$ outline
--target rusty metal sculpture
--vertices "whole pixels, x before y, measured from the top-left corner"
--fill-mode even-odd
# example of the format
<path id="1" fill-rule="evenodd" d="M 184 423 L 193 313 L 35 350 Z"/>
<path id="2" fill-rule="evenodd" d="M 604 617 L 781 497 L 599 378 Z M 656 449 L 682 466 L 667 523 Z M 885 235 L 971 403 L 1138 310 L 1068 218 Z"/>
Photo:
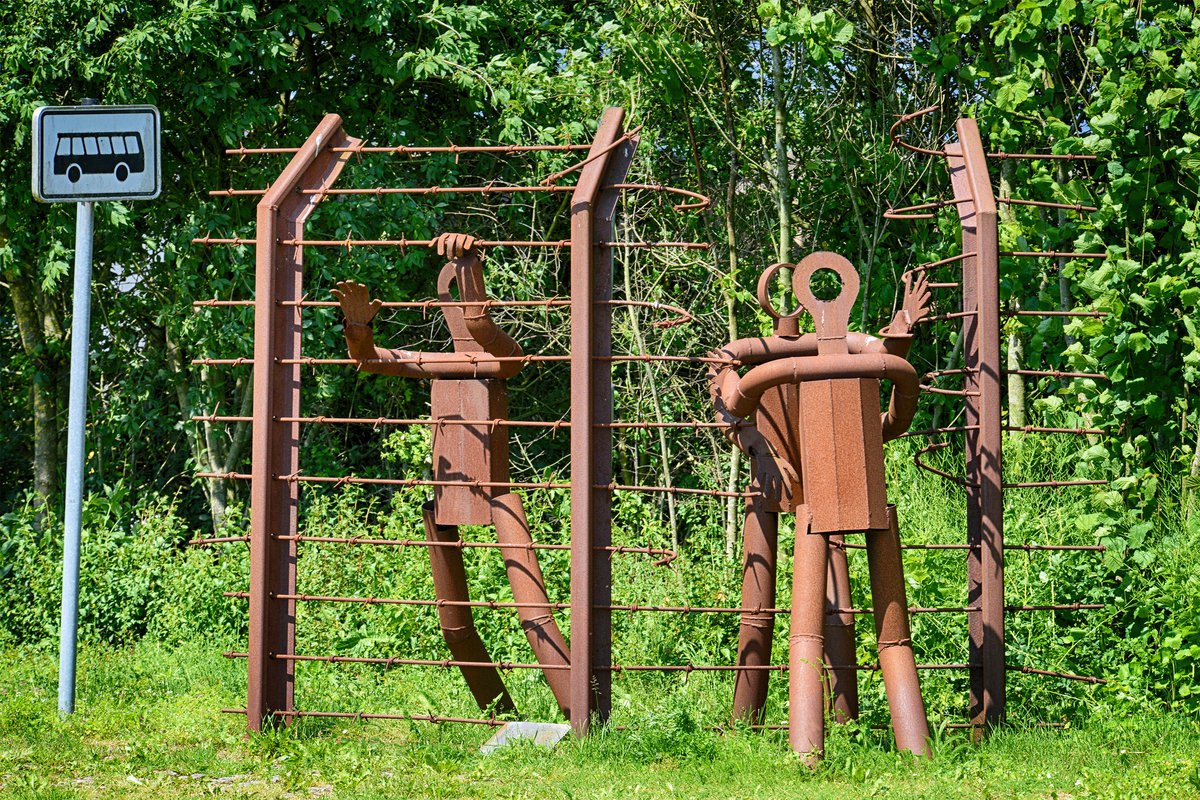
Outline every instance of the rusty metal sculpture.
<path id="1" fill-rule="evenodd" d="M 1005 613 L 1097 608 L 1087 604 L 1026 606 L 1004 602 L 1004 551 L 1100 551 L 1102 546 L 1004 542 L 1002 497 L 1005 489 L 1086 485 L 1095 481 L 1002 482 L 1000 431 L 1094 434 L 1100 430 L 1005 426 L 1000 413 L 999 257 L 1103 257 L 1092 253 L 1005 253 L 998 250 L 995 204 L 1064 205 L 992 197 L 987 166 L 993 157 L 1073 159 L 1085 156 L 985 153 L 974 121 L 958 121 L 959 142 L 921 152 L 946 158 L 954 197 L 887 213 L 885 217 L 929 217 L 934 208 L 955 208 L 963 228 L 963 253 L 916 268 L 929 282 L 908 281 L 904 309 L 879 339 L 838 329 L 833 337 L 799 336 L 798 314 L 775 314 L 764 288 L 785 264 L 767 271 L 759 299 L 775 321 L 775 336 L 734 342 L 716 357 L 673 353 L 615 353 L 612 320 L 615 309 L 650 308 L 676 315 L 666 325 L 693 319 L 684 308 L 613 295 L 613 253 L 632 248 L 706 248 L 706 243 L 622 240 L 613 221 L 620 196 L 672 193 L 685 198 L 674 210 L 702 211 L 708 199 L 675 187 L 627 182 L 639 129 L 625 130 L 622 109 L 606 108 L 591 143 L 369 146 L 346 132 L 338 115 L 326 116 L 299 147 L 236 147 L 228 155 L 290 159 L 267 188 L 217 188 L 211 196 L 254 198 L 258 205 L 255 232 L 197 238 L 197 245 L 256 249 L 255 299 L 214 298 L 195 302 L 205 311 L 254 307 L 253 357 L 244 351 L 195 359 L 193 364 L 232 370 L 253 369 L 253 415 L 211 409 L 195 422 L 252 426 L 253 446 L 250 472 L 198 473 L 198 478 L 246 481 L 252 520 L 247 534 L 193 540 L 198 545 L 245 541 L 251 554 L 248 587 L 225 594 L 248 601 L 248 647 L 225 655 L 247 661 L 246 706 L 237 710 L 251 731 L 305 717 L 503 724 L 494 712 L 475 719 L 399 709 L 314 710 L 296 706 L 297 664 L 460 667 L 483 706 L 512 708 L 498 670 L 542 670 L 579 737 L 609 717 L 614 677 L 637 672 L 734 672 L 736 715 L 759 722 L 765 700 L 773 621 L 775 557 L 778 511 L 802 509 L 820 535 L 802 536 L 793 629 L 793 742 L 819 753 L 822 649 L 836 718 L 857 714 L 856 671 L 883 668 L 894 717 L 914 724 L 897 736 L 919 751 L 919 708 L 902 593 L 894 599 L 874 584 L 891 580 L 903 591 L 878 457 L 880 445 L 906 427 L 911 382 L 904 360 L 911 325 L 962 319 L 965 368 L 931 372 L 923 389 L 964 398 L 963 423 L 903 435 L 963 435 L 967 462 L 964 478 L 934 470 L 967 491 L 966 541 L 901 545 L 966 553 L 966 605 L 907 611 L 967 615 L 970 657 L 963 663 L 916 664 L 916 669 L 966 670 L 970 677 L 969 726 L 978 731 L 1004 721 L 1006 671 L 1099 683 L 1096 678 L 1005 663 Z M 324 200 L 449 195 L 503 196 L 515 191 L 569 196 L 570 239 L 473 241 L 454 234 L 431 242 L 455 262 L 488 247 L 541 248 L 570 255 L 570 297 L 491 300 L 484 294 L 480 264 L 444 269 L 442 298 L 383 303 L 384 307 L 445 308 L 453 329 L 454 353 L 378 353 L 359 359 L 302 348 L 302 330 L 331 299 L 309 299 L 304 253 L 314 247 L 348 254 L 356 247 L 401 249 L 432 243 L 404 235 L 383 239 L 305 234 Z M 613 525 L 612 501 L 623 492 L 747 500 L 743 602 L 732 607 L 628 603 L 613 595 L 612 559 L 635 552 L 667 561 L 676 555 Z M 612 470 L 614 431 L 723 428 L 759 461 L 752 491 L 618 484 Z M 306 651 L 297 638 L 297 608 L 322 603 L 435 607 L 455 658 L 427 660 L 405 650 L 368 656 Z M 429 425 L 437 442 L 438 479 L 312 473 L 305 468 L 303 425 Z M 436 597 L 325 596 L 298 586 L 297 547 L 317 543 L 424 550 L 438 575 Z M 434 488 L 426 539 L 313 535 L 300 525 L 301 485 Z M 344 169 L 371 158 L 484 155 L 506 159 L 548 151 L 582 159 L 533 185 L 336 186 Z M 620 663 L 614 659 L 614 614 L 738 614 L 742 622 L 738 663 Z M 309 369 L 353 365 L 432 379 L 435 418 L 329 417 L 304 413 L 301 388 Z M 613 367 L 619 362 L 680 362 L 716 365 L 719 420 L 614 420 Z M 555 419 L 507 419 L 502 382 L 528 363 L 569 365 L 570 408 Z M 510 481 L 503 429 L 570 431 L 570 480 Z M 567 352 L 523 354 L 491 331 L 487 310 L 501 307 L 568 313 L 571 339 Z M 473 624 L 471 609 L 518 609 L 540 663 L 491 662 Z M 461 553 L 464 548 L 501 549 L 518 602 L 469 600 Z M 531 542 L 515 491 L 570 491 L 570 529 L 559 542 Z M 534 550 L 569 551 L 571 591 L 567 600 L 547 604 Z M 846 550 L 869 548 L 875 609 L 850 608 Z M 853 615 L 874 613 L 883 650 L 879 666 L 854 663 Z M 892 424 L 871 424 L 882 373 L 903 389 L 893 395 Z M 961 291 L 962 311 L 926 316 L 927 289 Z M 496 523 L 498 541 L 461 541 L 455 529 L 467 517 Z M 494 388 L 470 395 L 475 411 L 446 388 L 487 381 Z M 551 612 L 569 614 L 571 642 L 552 636 Z M 1096 316 L 1100 311 L 1023 309 L 1016 315 Z M 1008 370 L 1009 376 L 1101 377 L 1055 371 Z M 852 418 L 854 432 L 830 432 L 835 410 Z M 897 673 L 911 686 L 908 712 L 894 688 Z M 842 539 L 853 526 L 870 529 L 867 545 Z M 936 386 L 941 377 L 958 375 L 965 383 L 961 391 Z M 363 289 L 356 302 L 371 316 L 377 308 Z M 934 271 L 961 270 L 961 278 L 947 282 Z M 457 282 L 462 299 L 451 301 L 445 291 Z M 348 326 L 348 334 L 361 337 L 370 329 Z M 917 454 L 950 446 L 934 441 Z M 840 512 L 851 504 L 865 520 Z M 898 127 L 928 111 L 901 117 Z M 577 174 L 574 187 L 557 181 Z"/>
<path id="2" fill-rule="evenodd" d="M 759 719 L 765 702 L 773 623 L 774 594 L 778 511 L 795 511 L 796 534 L 789 644 L 789 740 L 795 751 L 820 758 L 824 741 L 824 664 L 829 663 L 835 715 L 841 719 L 857 715 L 853 626 L 848 608 L 849 584 L 843 538 L 846 533 L 865 531 L 880 664 L 899 749 L 928 754 L 928 728 L 912 649 L 895 507 L 886 503 L 882 444 L 908 430 L 916 409 L 919 377 L 905 359 L 912 339 L 911 327 L 928 314 L 929 290 L 923 277 L 906 275 L 904 306 L 878 338 L 847 331 L 848 316 L 860 288 L 854 267 L 839 255 L 819 251 L 794 266 L 777 264 L 765 271 L 758 285 L 759 304 L 774 321 L 775 336 L 736 340 L 713 355 L 726 361 L 709 369 L 710 388 L 718 419 L 728 424 L 730 439 L 754 460 L 755 487 L 761 495 L 748 500 L 744 534 L 743 611 L 739 637 L 739 668 L 734 701 L 735 716 Z M 784 316 L 772 307 L 768 294 L 771 280 L 783 267 L 793 269 L 793 287 L 801 308 Z M 841 279 L 841 293 L 830 302 L 817 299 L 810 288 L 813 274 L 830 269 Z M 893 382 L 888 412 L 880 416 L 879 379 Z M 816 333 L 799 336 L 798 317 L 805 310 L 814 318 Z M 735 366 L 751 367 L 741 377 Z"/>
<path id="3" fill-rule="evenodd" d="M 435 479 L 434 498 L 423 506 L 424 527 L 431 546 L 429 552 L 442 635 L 480 709 L 515 712 L 514 704 L 474 625 L 458 525 L 494 525 L 523 630 L 542 670 L 563 713 L 570 719 L 569 685 L 566 672 L 556 668 L 569 664 L 569 648 L 554 620 L 521 499 L 510 487 L 507 430 L 487 423 L 444 425 L 443 420 L 482 421 L 507 418 L 506 382 L 525 366 L 523 348 L 495 324 L 489 313 L 482 269 L 484 254 L 472 236 L 448 232 L 429 243 L 448 259 L 437 280 L 438 297 L 453 340 L 453 353 L 422 353 L 406 350 L 385 350 L 376 346 L 371 324 L 383 301 L 370 299 L 367 287 L 352 281 L 339 282 L 332 293 L 341 304 L 349 353 L 362 371 L 408 378 L 431 379 L 432 453 Z M 457 285 L 461 303 L 455 305 L 450 288 Z"/>
<path id="4" fill-rule="evenodd" d="M 549 676 L 563 709 L 565 680 L 572 728 L 581 737 L 611 709 L 612 636 L 611 560 L 620 553 L 674 558 L 674 551 L 654 547 L 614 545 L 611 536 L 611 497 L 617 491 L 699 492 L 690 488 L 616 486 L 612 481 L 612 363 L 625 357 L 612 355 L 611 317 L 614 306 L 649 307 L 692 319 L 684 310 L 665 303 L 614 299 L 611 280 L 614 248 L 707 248 L 702 242 L 616 241 L 613 218 L 619 198 L 626 192 L 673 193 L 687 199 L 675 209 L 701 211 L 710 201 L 693 192 L 660 185 L 625 182 L 638 142 L 637 129 L 625 131 L 623 109 L 606 108 L 590 143 L 409 146 L 368 146 L 345 132 L 338 114 L 326 115 L 300 147 L 237 147 L 227 152 L 237 156 L 289 154 L 291 159 L 267 189 L 214 189 L 214 197 L 259 197 L 255 236 L 200 237 L 197 245 L 255 246 L 256 260 L 255 298 L 198 300 L 198 307 L 254 307 L 254 358 L 198 358 L 192 363 L 233 368 L 253 366 L 253 416 L 210 413 L 197 418 L 206 424 L 249 423 L 253 432 L 252 471 L 198 474 L 202 477 L 244 480 L 250 486 L 251 520 L 249 535 L 194 540 L 197 545 L 247 541 L 251 560 L 248 591 L 226 593 L 249 602 L 246 652 L 228 652 L 226 657 L 247 659 L 247 707 L 228 711 L 245 714 L 250 731 L 304 717 L 451 721 L 492 726 L 504 724 L 493 712 L 474 719 L 433 713 L 378 713 L 366 711 L 315 711 L 295 707 L 297 663 L 347 663 L 341 654 L 297 653 L 296 614 L 300 603 L 383 603 L 425 607 L 526 609 L 535 629 L 539 613 L 569 610 L 571 633 L 569 664 L 548 652 L 535 664 L 473 660 L 412 658 L 406 653 L 349 659 L 355 663 L 480 668 L 481 682 L 497 670 L 536 668 Z M 302 328 L 313 308 L 340 304 L 305 297 L 304 254 L 307 248 L 414 247 L 432 243 L 404 235 L 388 239 L 307 237 L 307 221 L 323 201 L 332 197 L 463 194 L 500 197 L 515 191 L 569 195 L 569 239 L 474 241 L 474 247 L 542 248 L 570 254 L 570 297 L 472 302 L 429 300 L 382 303 L 388 307 L 464 308 L 463 325 L 490 307 L 564 308 L 570 314 L 571 342 L 569 353 L 495 357 L 470 335 L 456 336 L 465 347 L 453 353 L 413 353 L 411 360 L 393 352 L 392 366 L 415 365 L 419 374 L 442 381 L 490 377 L 476 368 L 481 363 L 570 363 L 571 391 L 569 420 L 512 420 L 501 414 L 475 420 L 305 416 L 301 404 L 302 368 L 361 363 L 356 359 L 317 357 L 302 352 Z M 470 427 L 482 436 L 514 426 L 571 430 L 570 482 L 429 479 L 307 474 L 302 468 L 301 425 L 429 425 L 444 433 L 456 425 Z M 513 583 L 532 582 L 533 588 L 515 588 L 531 602 L 326 596 L 298 591 L 297 568 L 298 544 L 313 541 L 359 546 L 436 549 L 496 548 L 513 561 L 541 548 L 570 551 L 571 592 L 568 602 L 545 603 L 539 595 L 535 564 L 516 573 Z M 501 510 L 514 496 L 498 490 L 570 490 L 571 516 L 568 544 L 479 542 L 377 538 L 309 536 L 298 526 L 301 484 L 484 488 L 500 538 L 524 542 L 529 535 L 517 509 Z M 487 185 L 335 187 L 344 167 L 365 157 L 489 154 L 505 159 L 546 152 L 577 155 L 581 160 L 533 185 Z M 480 693 L 504 701 L 495 680 Z M 461 583 L 444 588 L 448 595 L 467 596 Z M 566 175 L 578 175 L 574 187 L 556 183 Z M 451 636 L 471 639 L 465 625 Z"/>

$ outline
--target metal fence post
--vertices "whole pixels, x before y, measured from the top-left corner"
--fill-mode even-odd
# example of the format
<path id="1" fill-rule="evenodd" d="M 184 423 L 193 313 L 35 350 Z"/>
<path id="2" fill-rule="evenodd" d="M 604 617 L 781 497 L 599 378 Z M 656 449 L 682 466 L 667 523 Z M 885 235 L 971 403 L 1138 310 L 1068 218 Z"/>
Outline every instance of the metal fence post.
<path id="1" fill-rule="evenodd" d="M 64 524 L 64 542 L 58 695 L 59 711 L 64 714 L 74 713 L 75 705 L 79 580 L 80 568 L 87 404 L 94 220 L 94 203 L 89 200 L 77 203 L 69 398 L 69 409 Z"/>
<path id="2" fill-rule="evenodd" d="M 611 497 L 607 488 L 595 488 L 611 481 L 611 430 L 595 427 L 611 420 L 611 363 L 596 358 L 611 355 L 611 311 L 606 302 L 612 295 L 611 254 L 597 259 L 596 234 L 596 202 L 612 154 L 611 146 L 621 134 L 624 109 L 610 107 L 605 111 L 572 197 L 571 212 L 571 569 L 571 658 L 570 691 L 571 723 L 577 737 L 587 734 L 593 712 L 601 720 L 607 717 L 610 705 L 609 672 L 595 669 L 610 662 L 611 628 L 609 611 L 593 609 L 608 591 L 608 558 L 595 558 L 595 547 L 606 546 L 611 537 Z"/>
<path id="3" fill-rule="evenodd" d="M 330 147 L 352 147 L 359 142 L 342 133 L 340 116 L 327 114 L 265 194 L 257 208 L 251 509 L 247 724 L 250 730 L 287 722 L 283 715 L 293 710 L 293 661 L 274 657 L 294 654 L 295 601 L 277 599 L 275 595 L 296 593 L 296 542 L 277 537 L 296 533 L 299 484 L 286 478 L 299 470 L 299 423 L 278 420 L 300 416 L 300 364 L 280 362 L 301 357 L 301 308 L 295 304 L 303 295 L 303 247 L 286 243 L 302 237 L 304 223 L 321 198 L 321 194 L 301 194 L 296 190 L 328 188 L 336 179 L 351 154 L 331 152 Z"/>
<path id="4" fill-rule="evenodd" d="M 963 287 L 966 384 L 966 426 L 978 426 L 967 433 L 968 567 L 968 605 L 981 608 L 969 617 L 971 680 L 970 719 L 977 730 L 1002 724 L 1005 713 L 1005 639 L 1004 594 L 1000 316 L 998 288 L 998 217 L 985 154 L 976 120 L 961 119 L 957 121 L 958 145 L 947 149 L 956 199 L 970 196 L 972 203 L 957 205 L 963 229 L 963 253 L 973 254 L 963 259 Z"/>

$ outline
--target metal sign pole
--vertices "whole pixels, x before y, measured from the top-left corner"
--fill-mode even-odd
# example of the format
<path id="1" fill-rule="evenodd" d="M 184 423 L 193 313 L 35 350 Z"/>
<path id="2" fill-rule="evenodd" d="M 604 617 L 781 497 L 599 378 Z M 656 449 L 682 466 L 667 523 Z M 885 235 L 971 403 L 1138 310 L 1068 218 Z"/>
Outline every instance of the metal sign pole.
<path id="1" fill-rule="evenodd" d="M 94 204 L 91 200 L 77 203 L 77 212 L 69 401 L 69 416 L 65 497 L 63 575 L 59 670 L 59 712 L 65 714 L 73 713 L 75 706 L 75 689 L 83 475 L 88 378 L 90 319 L 90 299 L 94 221 Z"/>
<path id="2" fill-rule="evenodd" d="M 95 202 L 110 200 L 155 199 L 161 192 L 161 120 L 158 109 L 152 105 L 102 106 L 89 97 L 74 107 L 40 107 L 32 114 L 32 193 L 37 202 L 77 202 L 68 437 L 64 519 L 63 575 L 59 665 L 59 713 L 74 713 L 83 483 L 84 477 L 90 319 L 90 306 Z"/>

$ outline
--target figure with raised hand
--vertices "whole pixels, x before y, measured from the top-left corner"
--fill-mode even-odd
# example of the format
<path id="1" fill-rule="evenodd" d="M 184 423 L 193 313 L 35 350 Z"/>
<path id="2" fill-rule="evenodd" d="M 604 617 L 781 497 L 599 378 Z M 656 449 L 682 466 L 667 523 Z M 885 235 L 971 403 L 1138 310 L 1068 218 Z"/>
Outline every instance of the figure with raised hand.
<path id="1" fill-rule="evenodd" d="M 472 236 L 447 232 L 433 241 L 438 253 L 448 259 L 437 280 L 438 297 L 452 338 L 453 352 L 431 352 L 377 348 L 371 323 L 383 303 L 371 299 L 367 287 L 352 281 L 339 282 L 333 293 L 343 311 L 348 352 L 363 372 L 431 380 L 432 451 L 435 498 L 424 506 L 423 513 L 441 630 L 449 649 L 480 709 L 515 712 L 514 704 L 474 625 L 458 525 L 494 525 L 522 626 L 553 693 L 564 714 L 569 718 L 568 678 L 569 648 L 554 621 L 521 499 L 510 487 L 507 431 L 502 423 L 507 417 L 506 380 L 517 374 L 526 362 L 521 346 L 491 320 L 483 277 L 483 253 Z M 460 301 L 453 300 L 451 287 L 457 285 Z"/>
<path id="2" fill-rule="evenodd" d="M 759 304 L 774 321 L 774 336 L 736 340 L 712 355 L 721 361 L 709 369 L 710 389 L 718 420 L 726 423 L 730 439 L 753 460 L 755 476 L 744 525 L 743 595 L 734 704 L 734 716 L 760 722 L 766 696 L 773 623 L 778 512 L 795 511 L 796 529 L 789 642 L 789 738 L 792 748 L 814 760 L 823 756 L 826 687 L 836 719 L 858 715 L 853 618 L 849 613 L 849 583 L 844 543 L 845 534 L 865 533 L 879 659 L 898 749 L 927 754 L 928 727 L 913 656 L 895 507 L 886 502 L 882 444 L 906 432 L 915 413 L 919 381 L 907 359 L 914 325 L 928 313 L 930 292 L 923 276 L 906 273 L 903 305 L 879 338 L 847 330 L 848 317 L 859 290 L 859 277 L 846 258 L 818 251 L 795 265 L 775 265 L 762 274 L 758 288 Z M 769 284 L 783 268 L 793 269 L 793 289 L 801 307 L 789 315 L 780 315 L 769 302 Z M 832 271 L 841 282 L 841 294 L 829 301 L 818 300 L 810 283 L 817 271 Z M 893 384 L 888 412 L 880 414 L 880 379 Z M 816 333 L 799 335 L 799 315 L 806 311 L 813 317 Z"/>

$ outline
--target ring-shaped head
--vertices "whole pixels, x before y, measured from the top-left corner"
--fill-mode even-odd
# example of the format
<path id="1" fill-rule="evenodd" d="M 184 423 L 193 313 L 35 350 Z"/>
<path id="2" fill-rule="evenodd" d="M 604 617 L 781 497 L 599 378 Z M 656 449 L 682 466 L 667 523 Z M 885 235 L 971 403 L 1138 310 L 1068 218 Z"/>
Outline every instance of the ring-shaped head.
<path id="1" fill-rule="evenodd" d="M 813 318 L 817 334 L 819 354 L 848 352 L 846 337 L 850 313 L 859 293 L 860 279 L 853 265 L 841 255 L 826 251 L 809 254 L 795 266 L 792 279 L 793 289 L 800 304 Z M 843 284 L 840 293 L 832 300 L 819 300 L 812 291 L 811 283 L 814 273 L 824 269 L 829 269 L 837 274 Z"/>
<path id="2" fill-rule="evenodd" d="M 799 336 L 799 317 L 804 311 L 803 307 L 799 306 L 793 311 L 787 314 L 781 314 L 774 306 L 770 297 L 770 290 L 771 282 L 782 269 L 794 270 L 796 265 L 789 263 L 775 263 L 766 269 L 760 277 L 757 287 L 757 299 L 760 307 L 772 321 L 775 335 L 789 337 Z"/>

